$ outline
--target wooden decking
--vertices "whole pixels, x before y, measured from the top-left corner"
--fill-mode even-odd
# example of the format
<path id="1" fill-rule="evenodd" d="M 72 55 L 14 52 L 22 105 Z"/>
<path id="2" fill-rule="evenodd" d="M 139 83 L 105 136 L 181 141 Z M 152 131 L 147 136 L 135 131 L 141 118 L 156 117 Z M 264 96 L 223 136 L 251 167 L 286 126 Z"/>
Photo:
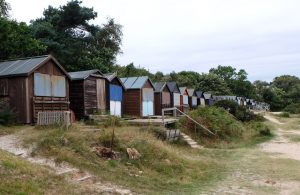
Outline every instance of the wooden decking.
<path id="1" fill-rule="evenodd" d="M 137 119 L 127 120 L 128 124 L 133 125 L 148 126 L 146 125 L 161 126 L 165 124 L 170 124 L 175 123 L 179 120 L 175 118 L 170 118 L 164 119 L 164 124 L 162 118 L 150 118 L 148 119 Z"/>

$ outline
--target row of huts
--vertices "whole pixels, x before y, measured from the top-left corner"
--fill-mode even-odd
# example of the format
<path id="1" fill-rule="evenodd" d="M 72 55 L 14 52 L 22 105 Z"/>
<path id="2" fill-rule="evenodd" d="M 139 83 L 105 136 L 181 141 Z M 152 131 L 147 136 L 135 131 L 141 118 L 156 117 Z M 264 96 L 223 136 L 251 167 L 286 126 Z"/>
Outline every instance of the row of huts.
<path id="1" fill-rule="evenodd" d="M 216 99 L 211 94 L 184 87 L 179 87 L 176 82 L 164 82 L 152 83 L 150 79 L 146 76 L 139 77 L 119 78 L 115 73 L 109 74 L 103 74 L 98 70 L 91 70 L 75 72 L 66 72 L 56 59 L 50 55 L 0 62 L 0 109 L 8 106 L 16 111 L 18 123 L 34 123 L 37 119 L 37 113 L 41 111 L 61 111 L 72 110 L 78 120 L 96 113 L 105 114 L 109 114 L 117 116 L 136 116 L 140 117 L 152 115 L 161 115 L 164 108 L 176 107 L 182 111 L 185 112 L 198 106 L 212 105 Z"/>

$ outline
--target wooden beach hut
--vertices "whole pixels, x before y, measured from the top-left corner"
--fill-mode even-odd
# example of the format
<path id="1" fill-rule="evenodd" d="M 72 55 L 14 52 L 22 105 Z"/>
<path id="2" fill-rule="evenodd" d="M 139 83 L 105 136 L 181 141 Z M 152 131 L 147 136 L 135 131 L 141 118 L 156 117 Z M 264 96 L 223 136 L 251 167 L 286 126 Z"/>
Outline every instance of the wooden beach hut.
<path id="1" fill-rule="evenodd" d="M 3 109 L 8 106 L 16 113 L 16 119 L 18 123 L 32 123 L 36 122 L 38 112 L 43 111 L 65 111 L 69 110 L 69 83 L 70 79 L 68 74 L 55 58 L 49 54 L 44 56 L 40 56 L 20 59 L 9 60 L 0 62 L 0 109 Z"/>
<path id="2" fill-rule="evenodd" d="M 126 90 L 124 94 L 124 115 L 133 116 L 137 116 L 142 117 L 154 115 L 154 87 L 151 81 L 148 77 L 149 76 L 142 76 L 140 77 L 131 77 L 121 78 L 121 80 Z"/>
<path id="3" fill-rule="evenodd" d="M 180 109 L 180 95 L 181 97 L 179 87 L 177 83 L 173 81 L 174 82 L 167 82 L 167 85 L 170 91 L 171 95 L 171 106 Z"/>
<path id="4" fill-rule="evenodd" d="M 186 87 L 180 87 L 180 89 L 179 87 L 181 96 L 180 103 L 180 110 L 183 112 L 187 112 L 189 108 L 189 103 L 188 98 L 189 100 L 188 96 L 188 92 Z"/>
<path id="5" fill-rule="evenodd" d="M 97 112 L 106 110 L 106 103 L 107 95 L 105 86 L 106 80 L 100 71 L 96 69 L 92 70 L 80 71 L 74 72 L 70 72 L 69 74 L 71 78 L 70 89 L 70 103 L 71 101 L 70 108 L 75 114 L 76 119 L 81 119 L 86 117 Z"/>
<path id="6" fill-rule="evenodd" d="M 172 106 L 171 103 L 171 93 L 169 88 L 166 82 L 158 82 L 154 83 L 154 93 L 155 111 L 155 115 L 162 115 L 162 109 L 166 108 L 170 108 Z"/>
<path id="7" fill-rule="evenodd" d="M 125 90 L 125 87 L 119 78 L 118 78 L 116 73 L 111 73 L 107 74 L 103 74 L 106 79 L 106 95 L 107 93 L 106 99 L 108 100 L 106 103 L 107 110 L 109 110 L 110 115 L 121 117 L 123 116 L 123 94 Z"/>
<path id="8" fill-rule="evenodd" d="M 195 92 L 195 89 L 187 89 L 189 98 L 189 105 L 190 109 L 195 109 L 197 106 L 197 96 Z"/>
<path id="9" fill-rule="evenodd" d="M 196 91 L 197 101 L 197 105 L 200 106 L 198 105 L 203 106 L 205 106 L 205 99 L 203 94 L 205 93 L 202 91 Z"/>

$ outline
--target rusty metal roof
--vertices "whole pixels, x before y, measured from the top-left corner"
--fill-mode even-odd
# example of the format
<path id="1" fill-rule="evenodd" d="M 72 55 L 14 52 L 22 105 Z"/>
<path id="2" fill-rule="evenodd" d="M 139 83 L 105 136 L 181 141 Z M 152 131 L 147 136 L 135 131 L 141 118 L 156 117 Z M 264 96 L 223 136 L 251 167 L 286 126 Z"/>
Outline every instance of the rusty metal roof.
<path id="1" fill-rule="evenodd" d="M 83 80 L 87 78 L 93 74 L 99 73 L 97 74 L 102 75 L 102 74 L 98 69 L 94 69 L 92 70 L 81 71 L 73 72 L 69 72 L 69 74 L 71 78 L 71 80 Z"/>
<path id="2" fill-rule="evenodd" d="M 153 88 L 153 85 L 151 81 L 148 76 L 142 76 L 140 77 L 132 77 L 120 78 L 120 79 L 124 85 L 126 89 L 139 89 L 143 88 L 143 87 L 148 80 L 151 84 Z"/>
<path id="3" fill-rule="evenodd" d="M 0 77 L 6 77 L 23 76 L 27 76 L 42 65 L 51 59 L 56 63 L 56 64 L 67 76 L 69 79 L 69 75 L 53 56 L 49 55 L 45 55 L 43 56 L 38 56 L 26 58 L 18 59 L 3 61 L 0 62 Z"/>

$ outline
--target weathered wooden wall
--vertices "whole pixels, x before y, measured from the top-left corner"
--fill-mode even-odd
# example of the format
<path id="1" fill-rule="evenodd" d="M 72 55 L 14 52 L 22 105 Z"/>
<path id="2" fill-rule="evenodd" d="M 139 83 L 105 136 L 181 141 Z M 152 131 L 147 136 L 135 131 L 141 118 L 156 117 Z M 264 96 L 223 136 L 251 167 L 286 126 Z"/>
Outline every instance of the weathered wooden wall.
<path id="1" fill-rule="evenodd" d="M 142 108 L 141 101 L 142 103 L 141 90 L 139 89 L 128 89 L 124 94 L 124 113 L 125 115 L 134 116 L 141 116 L 141 106 Z"/>

